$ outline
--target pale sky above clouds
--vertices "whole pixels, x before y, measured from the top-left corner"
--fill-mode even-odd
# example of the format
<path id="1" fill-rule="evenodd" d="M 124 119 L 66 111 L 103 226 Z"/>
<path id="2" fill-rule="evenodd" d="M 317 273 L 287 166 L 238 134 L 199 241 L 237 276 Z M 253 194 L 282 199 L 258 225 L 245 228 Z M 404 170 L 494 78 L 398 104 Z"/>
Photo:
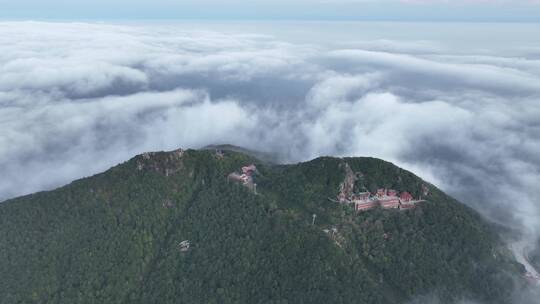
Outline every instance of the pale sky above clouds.
<path id="1" fill-rule="evenodd" d="M 0 0 L 0 18 L 7 19 L 157 19 L 296 19 L 367 20 L 399 20 L 416 21 L 420 20 L 441 21 L 540 21 L 540 0 L 376 0 L 210 0 L 187 0 L 183 1 L 161 0 L 146 1 L 140 0 L 118 0 L 114 1 L 96 0 L 67 1 L 63 0 L 21 0 L 17 1 Z"/>

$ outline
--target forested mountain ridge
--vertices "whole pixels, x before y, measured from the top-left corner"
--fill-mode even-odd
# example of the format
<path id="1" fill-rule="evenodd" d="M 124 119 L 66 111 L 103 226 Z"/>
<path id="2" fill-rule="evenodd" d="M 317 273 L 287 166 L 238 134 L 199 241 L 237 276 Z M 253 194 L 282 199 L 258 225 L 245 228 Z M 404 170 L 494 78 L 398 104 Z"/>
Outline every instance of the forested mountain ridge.
<path id="1" fill-rule="evenodd" d="M 489 224 L 475 212 L 414 175 L 387 162 L 371 158 L 320 158 L 304 163 L 289 165 L 271 164 L 239 152 L 204 150 L 179 150 L 170 152 L 145 153 L 95 176 L 79 180 L 53 191 L 41 192 L 0 203 L 0 303 L 403 303 L 422 295 L 434 295 L 447 302 L 466 298 L 488 303 L 508 303 L 516 282 L 513 277 L 521 271 Z M 376 209 L 361 213 L 354 211 L 352 207 L 334 202 L 348 167 L 361 176 L 354 186 L 371 191 L 382 187 L 411 192 L 416 197 L 427 185 L 430 194 L 416 208 L 405 211 Z M 257 184 L 256 192 L 238 182 L 227 179 L 230 173 L 252 163 L 258 167 L 253 181 Z M 187 240 L 191 246 L 185 251 L 178 244 Z"/>

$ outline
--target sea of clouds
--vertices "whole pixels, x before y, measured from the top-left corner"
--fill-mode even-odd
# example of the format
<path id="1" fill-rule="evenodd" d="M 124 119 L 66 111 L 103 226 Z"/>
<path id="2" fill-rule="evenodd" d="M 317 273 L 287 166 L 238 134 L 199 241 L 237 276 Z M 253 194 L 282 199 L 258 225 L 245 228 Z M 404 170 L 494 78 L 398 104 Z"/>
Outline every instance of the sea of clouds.
<path id="1" fill-rule="evenodd" d="M 418 25 L 382 24 L 353 25 L 345 35 L 339 30 L 318 35 L 316 25 L 282 27 L 279 33 L 252 27 L 188 26 L 184 24 L 122 24 L 19 22 L 0 22 L 0 200 L 60 186 L 80 177 L 95 174 L 144 151 L 206 146 L 210 144 L 229 143 L 249 148 L 279 153 L 283 162 L 303 161 L 322 155 L 345 156 L 373 156 L 391 161 L 420 175 L 496 221 L 534 233 L 540 232 L 540 63 L 540 38 L 529 37 L 516 42 L 509 25 L 493 25 L 476 31 L 478 36 L 491 35 L 485 45 L 475 40 L 468 49 L 461 44 L 445 44 L 445 37 L 437 37 L 432 33 L 444 33 L 455 41 L 467 40 L 467 25 L 454 28 L 449 25 L 439 31 L 426 29 L 425 40 Z M 415 32 L 414 38 L 395 34 L 408 29 Z"/>

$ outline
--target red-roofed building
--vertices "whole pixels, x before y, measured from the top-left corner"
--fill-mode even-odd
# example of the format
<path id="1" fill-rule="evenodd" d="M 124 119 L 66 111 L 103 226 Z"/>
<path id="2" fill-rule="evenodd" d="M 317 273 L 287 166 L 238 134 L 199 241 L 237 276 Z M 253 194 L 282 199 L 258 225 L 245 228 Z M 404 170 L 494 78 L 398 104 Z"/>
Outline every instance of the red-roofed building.
<path id="1" fill-rule="evenodd" d="M 365 200 L 369 199 L 370 195 L 370 193 L 368 192 L 361 192 L 363 193 L 359 193 L 352 196 L 353 201 L 358 201 Z"/>
<path id="2" fill-rule="evenodd" d="M 381 197 L 386 195 L 386 189 L 380 188 L 382 189 L 378 189 L 376 193 L 377 196 Z"/>
<path id="3" fill-rule="evenodd" d="M 379 204 L 377 203 L 379 202 L 370 200 L 368 201 L 363 201 L 355 203 L 355 210 L 360 211 L 366 211 L 374 208 Z"/>
<path id="4" fill-rule="evenodd" d="M 385 197 L 383 198 L 378 200 L 382 208 L 387 209 L 392 209 L 399 208 L 400 204 L 399 199 L 396 197 Z"/>
<path id="5" fill-rule="evenodd" d="M 392 189 L 391 189 L 387 191 L 387 195 L 393 197 L 397 196 L 397 191 Z"/>
<path id="6" fill-rule="evenodd" d="M 413 200 L 413 199 L 412 195 L 408 192 L 402 192 L 400 195 L 400 200 L 403 202 L 409 202 L 409 201 Z"/>
<path id="7" fill-rule="evenodd" d="M 251 176 L 250 176 L 246 174 L 231 173 L 228 177 L 233 180 L 241 182 L 244 184 L 247 184 L 251 182 L 252 180 Z"/>
<path id="8" fill-rule="evenodd" d="M 247 175 L 252 175 L 253 172 L 257 170 L 256 169 L 255 165 L 252 164 L 252 165 L 242 167 L 242 173 L 246 174 Z"/>
<path id="9" fill-rule="evenodd" d="M 419 202 L 419 201 L 414 200 L 413 196 L 408 192 L 402 192 L 400 195 L 400 200 L 401 206 L 400 204 L 400 209 L 410 209 L 415 207 L 415 204 Z"/>

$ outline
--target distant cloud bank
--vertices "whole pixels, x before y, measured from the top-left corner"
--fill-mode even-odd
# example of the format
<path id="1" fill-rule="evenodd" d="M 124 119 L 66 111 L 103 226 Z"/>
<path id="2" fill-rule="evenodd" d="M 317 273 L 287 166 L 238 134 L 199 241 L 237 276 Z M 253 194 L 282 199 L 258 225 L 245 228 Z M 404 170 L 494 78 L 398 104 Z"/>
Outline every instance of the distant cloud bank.
<path id="1" fill-rule="evenodd" d="M 53 188 L 75 179 L 102 171 L 143 151 L 195 147 L 218 143 L 228 143 L 281 153 L 284 161 L 300 161 L 323 155 L 381 157 L 418 173 L 495 220 L 536 232 L 540 231 L 540 51 L 537 44 L 515 46 L 503 52 L 449 48 L 432 41 L 374 39 L 345 41 L 341 44 L 294 43 L 258 33 L 189 29 L 181 25 L 136 26 L 72 23 L 4 22 L 0 24 L 0 165 L 3 177 L 0 181 L 0 199 Z"/>

